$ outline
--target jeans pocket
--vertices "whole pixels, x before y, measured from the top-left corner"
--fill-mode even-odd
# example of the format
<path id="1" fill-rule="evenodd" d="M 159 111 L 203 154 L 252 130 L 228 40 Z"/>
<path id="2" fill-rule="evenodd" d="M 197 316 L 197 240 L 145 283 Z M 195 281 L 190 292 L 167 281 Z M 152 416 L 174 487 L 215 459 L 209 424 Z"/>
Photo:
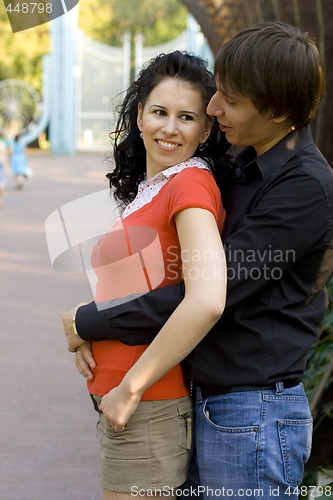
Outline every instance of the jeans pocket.
<path id="1" fill-rule="evenodd" d="M 258 477 L 258 454 L 259 426 L 254 423 L 255 415 L 238 411 L 233 412 L 233 418 L 228 415 L 227 405 L 218 405 L 213 401 L 204 401 L 199 411 L 195 413 L 196 423 L 195 429 L 196 435 L 197 453 L 196 457 L 200 480 L 199 484 L 217 491 L 223 486 L 223 490 L 228 491 L 229 498 L 236 498 L 236 491 L 246 493 L 253 492 L 259 488 Z M 202 496 L 208 500 L 210 495 L 207 493 Z M 218 499 L 222 494 L 211 497 Z M 258 496 L 250 496 L 254 499 Z"/>
<path id="2" fill-rule="evenodd" d="M 247 419 L 247 415 L 242 412 L 242 418 L 239 420 L 233 422 L 233 425 L 230 425 L 230 421 L 226 426 L 225 412 L 225 408 L 215 408 L 208 404 L 208 400 L 205 400 L 202 406 L 202 411 L 203 417 L 206 423 L 210 426 L 219 431 L 227 433 L 234 433 L 232 434 L 241 433 L 258 433 L 259 427 L 257 424 L 253 424 Z"/>
<path id="3" fill-rule="evenodd" d="M 288 484 L 295 486 L 299 485 L 302 479 L 304 471 L 304 466 L 309 458 L 311 450 L 313 419 L 311 418 L 298 420 L 284 419 L 278 421 L 278 430 L 284 469 L 285 479 Z"/>

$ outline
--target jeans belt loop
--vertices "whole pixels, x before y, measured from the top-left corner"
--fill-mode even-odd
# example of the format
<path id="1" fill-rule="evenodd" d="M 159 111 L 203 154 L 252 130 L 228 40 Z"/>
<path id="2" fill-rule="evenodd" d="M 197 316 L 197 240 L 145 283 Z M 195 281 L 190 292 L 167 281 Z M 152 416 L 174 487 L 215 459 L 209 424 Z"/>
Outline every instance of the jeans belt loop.
<path id="1" fill-rule="evenodd" d="M 283 382 L 281 381 L 277 381 L 276 384 L 276 393 L 281 394 L 283 392 L 284 386 Z"/>
<path id="2" fill-rule="evenodd" d="M 202 403 L 202 402 L 204 398 L 201 392 L 201 391 L 200 387 L 196 386 L 194 386 L 193 389 L 193 395 L 192 393 L 193 402 L 198 403 Z"/>

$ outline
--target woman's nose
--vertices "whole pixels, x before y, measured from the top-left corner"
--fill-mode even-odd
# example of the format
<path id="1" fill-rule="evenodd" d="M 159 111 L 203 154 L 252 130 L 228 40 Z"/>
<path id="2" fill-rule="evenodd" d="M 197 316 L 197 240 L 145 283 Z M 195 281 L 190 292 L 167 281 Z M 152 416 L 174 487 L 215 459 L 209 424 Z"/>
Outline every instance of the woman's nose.
<path id="1" fill-rule="evenodd" d="M 163 133 L 164 133 L 167 135 L 175 135 L 178 133 L 178 129 L 176 119 L 175 119 L 171 117 L 166 120 L 162 129 Z"/>

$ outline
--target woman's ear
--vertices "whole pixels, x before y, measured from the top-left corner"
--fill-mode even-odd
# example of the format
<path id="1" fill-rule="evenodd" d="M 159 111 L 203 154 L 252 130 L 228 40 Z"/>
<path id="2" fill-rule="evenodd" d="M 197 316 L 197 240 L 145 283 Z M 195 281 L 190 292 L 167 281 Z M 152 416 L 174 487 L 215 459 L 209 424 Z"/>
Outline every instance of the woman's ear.
<path id="1" fill-rule="evenodd" d="M 212 129 L 213 121 L 211 120 L 207 120 L 207 123 L 205 129 L 202 134 L 202 137 L 200 143 L 203 144 L 205 143 L 208 138 L 210 134 Z"/>
<path id="2" fill-rule="evenodd" d="M 143 109 L 141 103 L 138 106 L 137 124 L 137 125 L 140 131 L 142 131 L 142 117 Z"/>

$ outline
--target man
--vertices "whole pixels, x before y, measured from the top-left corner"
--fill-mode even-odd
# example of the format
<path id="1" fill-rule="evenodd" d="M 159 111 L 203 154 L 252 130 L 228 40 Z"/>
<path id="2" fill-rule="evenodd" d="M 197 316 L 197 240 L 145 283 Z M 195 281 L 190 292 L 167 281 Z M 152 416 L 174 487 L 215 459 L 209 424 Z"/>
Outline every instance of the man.
<path id="1" fill-rule="evenodd" d="M 223 198 L 227 216 L 223 237 L 228 266 L 228 291 L 226 308 L 220 320 L 183 362 L 194 388 L 195 412 L 194 455 L 191 474 L 204 498 L 240 498 L 267 499 L 273 496 L 288 500 L 298 498 L 298 489 L 311 448 L 312 420 L 307 399 L 300 379 L 306 366 L 306 351 L 318 336 L 327 304 L 325 287 L 333 268 L 333 172 L 313 142 L 309 124 L 317 109 L 323 90 L 323 73 L 317 48 L 308 34 L 283 23 L 262 23 L 238 33 L 224 45 L 217 56 L 215 67 L 217 90 L 208 107 L 208 113 L 216 117 L 229 143 L 244 148 L 236 159 L 236 168 L 223 189 Z M 68 339 L 71 334 L 71 321 L 76 311 L 75 325 L 81 338 L 87 340 L 119 339 L 126 343 L 146 343 L 157 334 L 182 298 L 183 290 L 180 285 L 152 291 L 143 297 L 100 312 L 93 303 L 70 311 L 63 318 Z M 111 424 L 119 431 L 130 417 L 129 400 L 138 395 L 131 391 L 134 374 L 139 377 L 145 367 L 141 362 L 141 367 L 121 385 L 113 400 L 116 408 L 109 415 Z M 82 374 L 92 378 L 93 361 L 87 344 L 81 347 L 77 357 L 77 364 Z M 158 313 L 153 310 L 158 303 Z"/>

